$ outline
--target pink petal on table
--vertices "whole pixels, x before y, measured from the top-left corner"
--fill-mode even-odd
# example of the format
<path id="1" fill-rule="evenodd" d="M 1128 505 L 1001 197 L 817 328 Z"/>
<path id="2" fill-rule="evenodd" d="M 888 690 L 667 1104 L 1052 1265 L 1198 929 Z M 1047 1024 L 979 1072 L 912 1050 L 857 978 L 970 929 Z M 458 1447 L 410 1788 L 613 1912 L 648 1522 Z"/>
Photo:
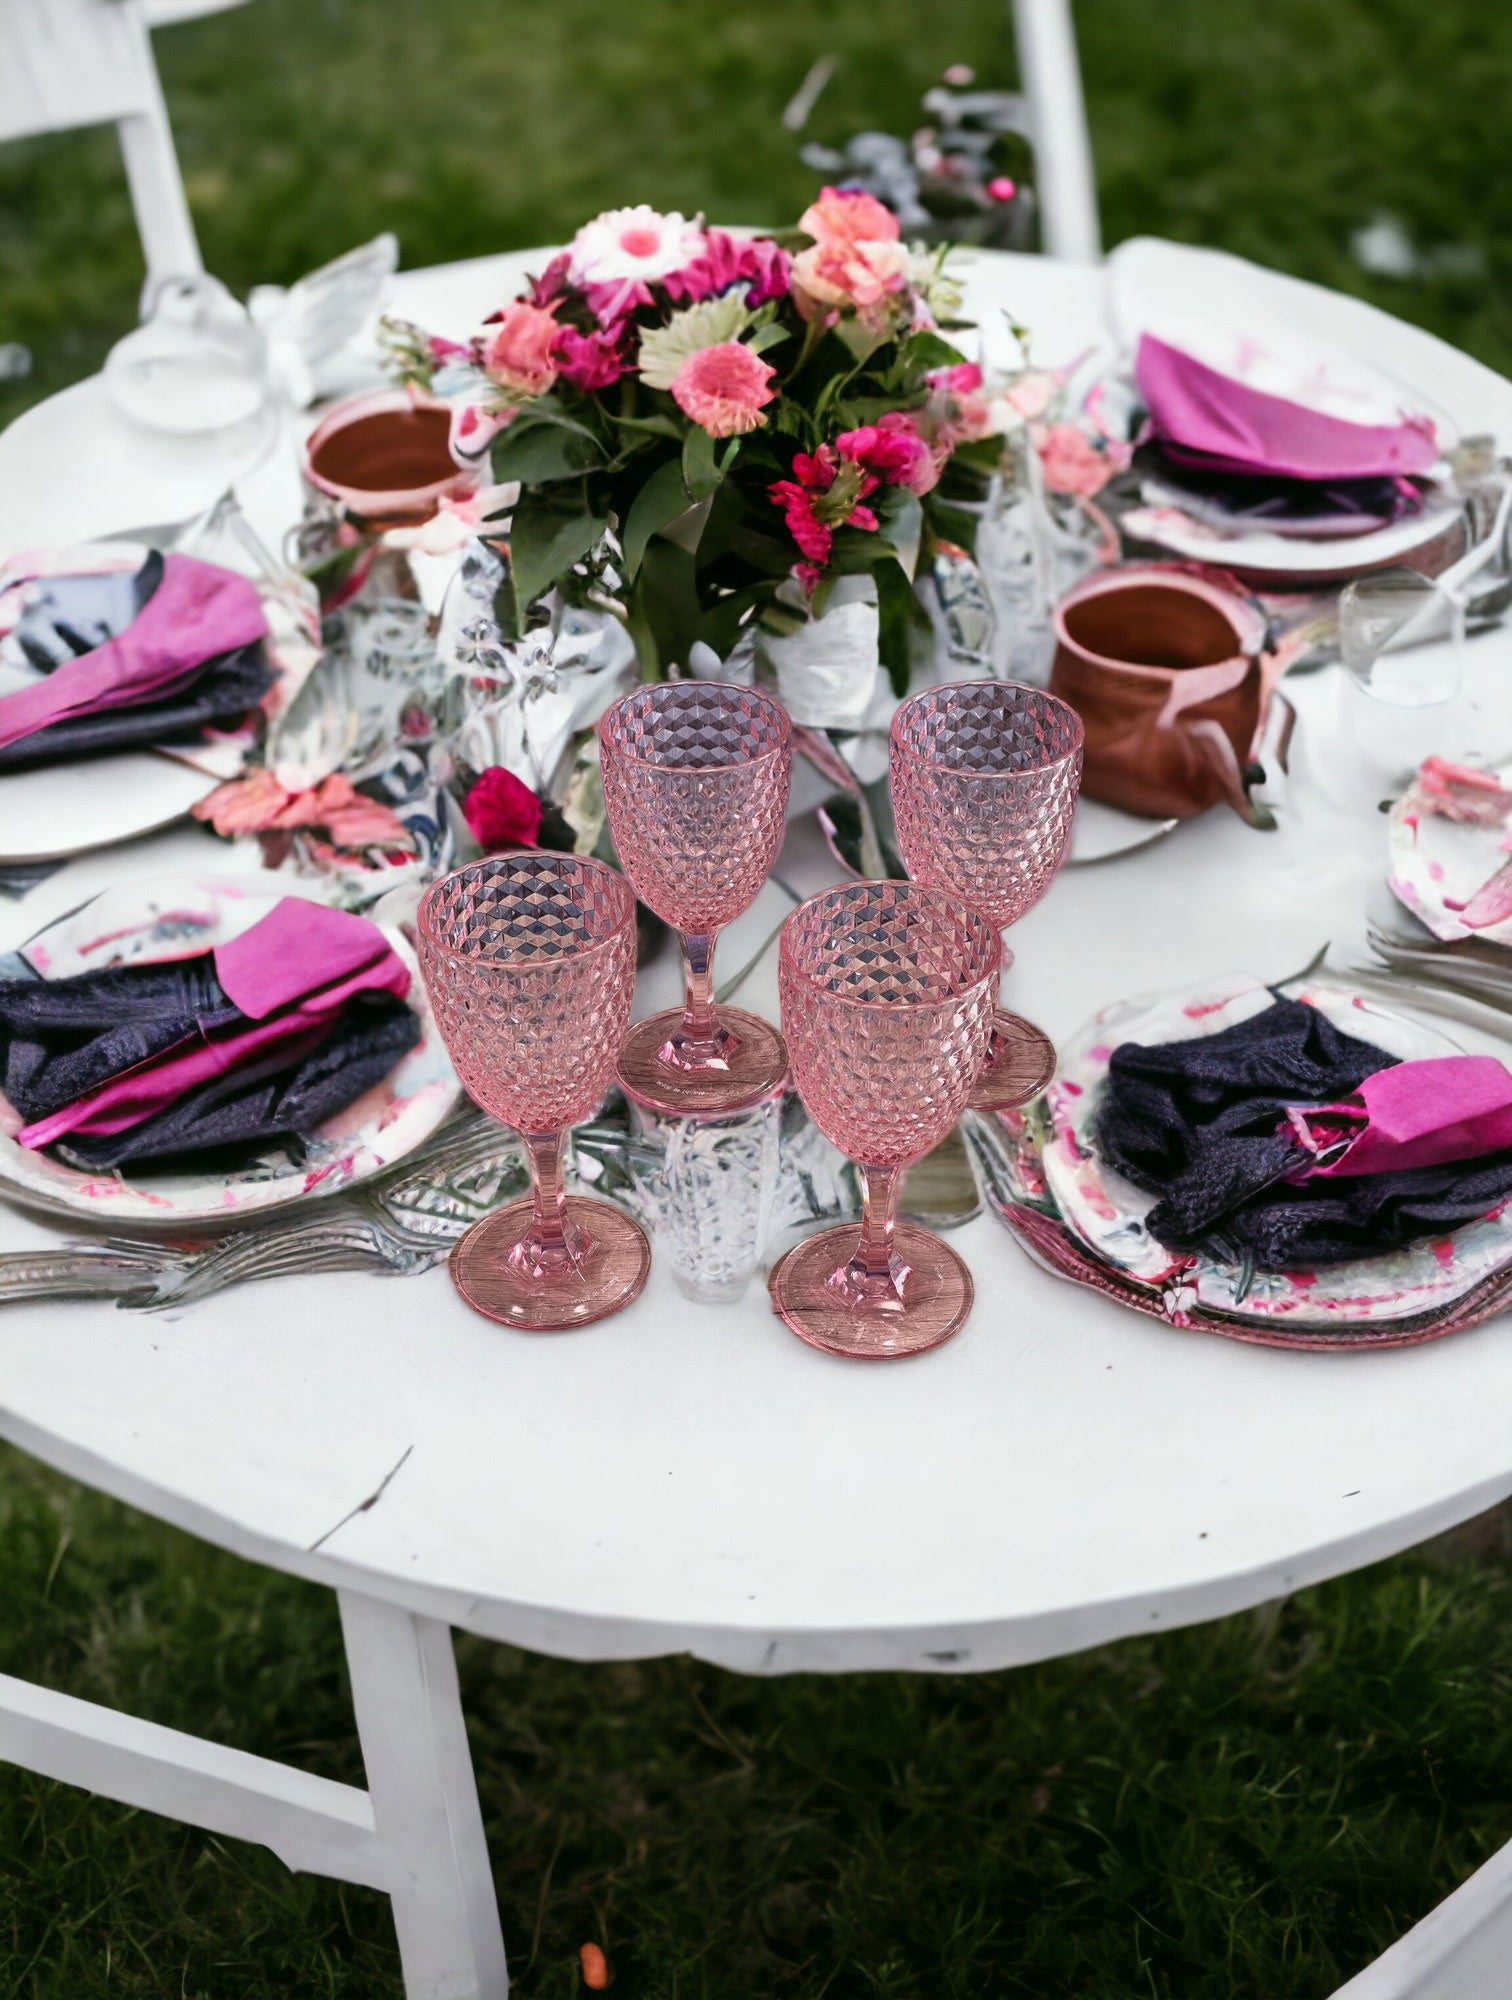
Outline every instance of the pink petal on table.
<path id="1" fill-rule="evenodd" d="M 1463 923 L 1472 930 L 1489 928 L 1512 916 L 1512 860 L 1505 864 L 1479 888 L 1460 912 Z"/>

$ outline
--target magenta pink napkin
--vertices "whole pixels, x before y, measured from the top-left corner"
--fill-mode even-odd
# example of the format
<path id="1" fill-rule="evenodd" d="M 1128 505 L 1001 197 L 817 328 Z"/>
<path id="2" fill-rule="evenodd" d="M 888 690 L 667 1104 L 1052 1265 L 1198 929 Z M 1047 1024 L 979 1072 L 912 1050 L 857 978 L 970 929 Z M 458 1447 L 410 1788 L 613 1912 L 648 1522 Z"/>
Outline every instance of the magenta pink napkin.
<path id="1" fill-rule="evenodd" d="M 376 925 L 352 914 L 288 897 L 245 933 L 213 949 L 216 975 L 229 1000 L 256 1026 L 189 1038 L 20 1131 L 18 1143 L 36 1150 L 70 1133 L 113 1134 L 145 1120 L 193 1088 L 231 1070 L 257 1066 L 264 1074 L 288 1066 L 320 1044 L 337 1013 L 359 993 L 386 992 L 401 999 L 410 986 L 410 973 Z"/>
<path id="2" fill-rule="evenodd" d="M 104 709 L 138 705 L 167 696 L 193 680 L 208 660 L 250 644 L 268 633 L 266 620 L 256 586 L 236 573 L 182 555 L 168 554 L 161 583 L 128 630 L 0 700 L 0 749 L 58 722 Z"/>
<path id="3" fill-rule="evenodd" d="M 1406 416 L 1396 425 L 1359 425 L 1251 387 L 1147 332 L 1139 339 L 1134 372 L 1157 439 L 1200 457 L 1210 468 L 1313 480 L 1421 474 L 1429 471 L 1439 455 L 1434 429 L 1428 418 Z"/>
<path id="4" fill-rule="evenodd" d="M 1307 1152 L 1325 1156 L 1342 1143 L 1343 1152 L 1287 1178 L 1348 1177 L 1448 1164 L 1512 1148 L 1512 1074 L 1499 1059 L 1479 1056 L 1450 1056 L 1402 1063 L 1374 1073 L 1350 1096 L 1324 1109 L 1289 1108 L 1286 1118 Z"/>

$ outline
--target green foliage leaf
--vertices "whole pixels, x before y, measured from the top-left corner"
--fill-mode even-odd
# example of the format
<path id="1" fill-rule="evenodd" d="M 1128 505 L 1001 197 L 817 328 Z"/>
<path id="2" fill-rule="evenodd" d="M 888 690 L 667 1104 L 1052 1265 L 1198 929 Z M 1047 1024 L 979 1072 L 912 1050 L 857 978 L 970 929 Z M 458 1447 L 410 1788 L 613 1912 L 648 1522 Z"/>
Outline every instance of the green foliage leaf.
<path id="1" fill-rule="evenodd" d="M 491 460 L 495 484 L 516 481 L 526 486 L 545 484 L 583 474 L 603 464 L 603 452 L 596 437 L 574 422 L 551 419 L 518 420 L 499 435 L 492 447 Z"/>
<path id="2" fill-rule="evenodd" d="M 674 458 L 664 461 L 647 479 L 629 510 L 622 539 L 627 580 L 633 580 L 639 570 L 648 542 L 689 507 L 681 460 Z"/>
<path id="3" fill-rule="evenodd" d="M 723 478 L 723 473 L 715 457 L 714 440 L 700 425 L 694 425 L 685 437 L 682 458 L 682 477 L 690 499 L 700 500 L 712 494 Z"/>
<path id="4" fill-rule="evenodd" d="M 789 330 L 774 323 L 761 326 L 745 343 L 753 352 L 760 354 L 777 345 L 788 341 L 791 337 Z"/>
<path id="5" fill-rule="evenodd" d="M 512 568 L 517 602 L 522 611 L 592 549 L 607 527 L 607 517 L 588 508 L 582 488 L 572 496 L 526 491 L 515 509 L 510 540 Z"/>
<path id="6" fill-rule="evenodd" d="M 907 694 L 910 675 L 910 632 L 915 602 L 912 582 L 896 559 L 889 554 L 873 565 L 879 605 L 879 656 L 888 673 L 893 692 L 900 698 Z"/>
<path id="7" fill-rule="evenodd" d="M 924 373 L 958 364 L 965 358 L 959 349 L 931 329 L 922 329 L 910 335 L 902 345 L 902 357 L 906 366 Z"/>

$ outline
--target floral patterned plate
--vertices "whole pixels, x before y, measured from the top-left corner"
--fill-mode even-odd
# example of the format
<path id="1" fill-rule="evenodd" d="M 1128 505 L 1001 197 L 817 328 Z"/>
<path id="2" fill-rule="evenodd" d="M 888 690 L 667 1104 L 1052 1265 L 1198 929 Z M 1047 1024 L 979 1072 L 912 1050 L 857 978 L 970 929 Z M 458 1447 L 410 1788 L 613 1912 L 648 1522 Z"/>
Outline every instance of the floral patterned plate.
<path id="1" fill-rule="evenodd" d="M 1217 1032 L 1271 1005 L 1272 992 L 1248 974 L 1216 981 L 1202 991 L 1146 997 L 1107 1007 L 1062 1048 L 1059 1071 L 1047 1094 L 1050 1128 L 1042 1151 L 1046 1183 L 1067 1225 L 1099 1261 L 1160 1292 L 1180 1291 L 1194 1306 L 1258 1323 L 1320 1328 L 1364 1327 L 1448 1307 L 1512 1261 L 1512 1204 L 1444 1237 L 1428 1239 L 1377 1258 L 1299 1271 L 1253 1272 L 1203 1256 L 1192 1259 L 1167 1251 L 1147 1231 L 1144 1219 L 1156 1200 L 1100 1162 L 1091 1132 L 1113 1049 L 1124 1041 L 1152 1044 Z M 1280 990 L 1317 1008 L 1342 1029 L 1407 1060 L 1458 1052 L 1446 1037 L 1342 986 L 1299 980 Z"/>
<path id="2" fill-rule="evenodd" d="M 1512 838 L 1512 764 L 1478 773 L 1440 764 L 1438 784 L 1427 783 L 1438 760 L 1431 760 L 1392 808 L 1389 820 L 1390 889 L 1439 941 L 1450 942 L 1476 937 L 1504 946 L 1512 945 L 1512 913 L 1496 921 L 1468 924 L 1464 918 L 1478 891 L 1487 887 L 1509 869 L 1507 844 Z M 1501 894 L 1484 914 L 1512 908 L 1512 894 Z M 1446 803 L 1457 807 L 1453 816 L 1444 809 Z"/>
<path id="3" fill-rule="evenodd" d="M 242 1170 L 214 1172 L 81 1171 L 15 1142 L 21 1119 L 0 1095 L 0 1191 L 30 1206 L 96 1220 L 126 1220 L 144 1226 L 230 1220 L 346 1189 L 400 1160 L 424 1141 L 453 1110 L 462 1093 L 434 1023 L 413 949 L 400 931 L 383 925 L 384 934 L 413 975 L 407 999 L 422 1023 L 422 1038 L 383 1080 L 309 1136 L 302 1163 L 273 1148 Z M 11 961 L 0 961 L 0 976 L 66 977 L 105 965 L 162 962 L 195 955 L 248 929 L 280 900 L 255 877 L 238 880 L 181 877 L 115 886 L 34 936 Z"/>

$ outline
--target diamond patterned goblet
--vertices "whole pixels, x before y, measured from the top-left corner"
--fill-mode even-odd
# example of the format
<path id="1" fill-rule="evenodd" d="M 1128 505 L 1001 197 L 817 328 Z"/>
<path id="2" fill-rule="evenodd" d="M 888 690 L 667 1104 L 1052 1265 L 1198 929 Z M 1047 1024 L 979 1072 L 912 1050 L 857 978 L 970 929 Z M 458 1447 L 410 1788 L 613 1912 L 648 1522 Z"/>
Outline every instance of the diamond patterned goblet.
<path id="1" fill-rule="evenodd" d="M 520 1131 L 529 1158 L 534 1200 L 511 1203 L 477 1224 L 454 1246 L 450 1266 L 457 1288 L 475 1309 L 503 1323 L 531 1330 L 584 1325 L 629 1303 L 644 1285 L 651 1257 L 647 1238 L 632 1218 L 602 1200 L 565 1195 L 561 1177 L 561 1134 L 594 1112 L 612 1080 L 614 1057 L 632 1005 L 636 953 L 635 898 L 621 873 L 597 861 L 558 853 L 523 852 L 489 858 L 436 881 L 421 902 L 418 919 L 419 957 L 440 1031 L 463 1084 L 484 1110 Z"/>
<path id="2" fill-rule="evenodd" d="M 822 894 L 801 905 L 783 925 L 779 954 L 781 1009 L 797 1089 L 816 1126 L 857 1162 L 863 1180 L 863 1217 L 859 1240 L 850 1226 L 827 1230 L 802 1241 L 775 1266 L 768 1282 L 775 1310 L 802 1339 L 830 1351 L 868 1359 L 917 1353 L 948 1339 L 965 1321 L 974 1298 L 971 1277 L 958 1255 L 930 1231 L 895 1220 L 896 1192 L 904 1168 L 937 1146 L 956 1124 L 988 1052 L 1001 954 L 999 934 L 984 915 L 914 882 L 858 882 Z"/>
<path id="3" fill-rule="evenodd" d="M 769 873 L 784 835 L 791 769 L 791 730 L 782 706 L 752 689 L 718 682 L 686 681 L 643 686 L 612 706 L 599 722 L 605 802 L 617 853 L 638 897 L 681 935 L 685 967 L 685 1006 L 636 1023 L 621 1048 L 617 1072 L 625 1091 L 644 1105 L 666 1112 L 718 1112 L 753 1103 L 781 1081 L 788 1063 L 782 1037 L 770 1023 L 744 1010 L 715 1008 L 712 960 L 717 930 L 750 906 Z"/>
<path id="4" fill-rule="evenodd" d="M 1073 709 L 1053 695 L 1018 683 L 983 680 L 935 686 L 912 697 L 895 714 L 890 737 L 890 789 L 899 849 L 913 878 L 979 908 L 1001 931 L 1042 899 L 1063 861 L 1070 837 L 1082 769 L 1083 725 Z M 974 1109 L 1008 1109 L 1037 1095 L 1054 1075 L 1055 1049 L 1043 1030 L 1000 1007 L 996 1012 L 991 1057 L 969 1099 Z"/>

